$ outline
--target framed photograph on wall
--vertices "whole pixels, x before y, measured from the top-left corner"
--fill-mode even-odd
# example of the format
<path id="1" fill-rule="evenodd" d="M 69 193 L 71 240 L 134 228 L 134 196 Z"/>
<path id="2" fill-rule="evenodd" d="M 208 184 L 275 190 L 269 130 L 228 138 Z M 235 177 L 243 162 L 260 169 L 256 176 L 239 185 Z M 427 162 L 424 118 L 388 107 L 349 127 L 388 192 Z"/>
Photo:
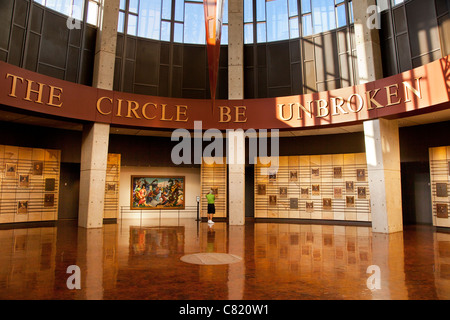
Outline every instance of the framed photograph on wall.
<path id="1" fill-rule="evenodd" d="M 334 187 L 334 198 L 337 199 L 341 199 L 342 197 L 342 187 Z"/>
<path id="2" fill-rule="evenodd" d="M 354 182 L 352 181 L 346 181 L 346 192 L 349 193 L 353 193 L 354 191 Z"/>
<path id="3" fill-rule="evenodd" d="M 131 188 L 130 209 L 135 210 L 148 210 L 171 209 L 185 209 L 185 176 L 131 176 Z"/>
<path id="4" fill-rule="evenodd" d="M 350 208 L 353 207 L 354 207 L 355 203 L 354 196 L 346 196 L 346 207 Z"/>
<path id="5" fill-rule="evenodd" d="M 17 214 L 27 214 L 28 212 L 28 201 L 18 201 L 17 206 Z"/>
<path id="6" fill-rule="evenodd" d="M 320 195 L 320 185 L 316 184 L 313 184 L 312 187 L 312 195 Z"/>
<path id="7" fill-rule="evenodd" d="M 45 184 L 45 191 L 55 191 L 55 179 L 53 178 L 46 178 L 45 181 L 44 186 Z"/>
<path id="8" fill-rule="evenodd" d="M 54 194 L 45 194 L 44 197 L 44 207 L 53 207 L 54 205 Z"/>
<path id="9" fill-rule="evenodd" d="M 342 178 L 342 167 L 334 167 L 333 173 L 333 177 L 336 179 Z"/>
<path id="10" fill-rule="evenodd" d="M 330 198 L 323 198 L 323 210 L 331 210 L 332 206 L 332 199 Z"/>
<path id="11" fill-rule="evenodd" d="M 43 162 L 41 161 L 34 161 L 33 164 L 33 175 L 42 175 L 43 167 Z"/>
<path id="12" fill-rule="evenodd" d="M 298 198 L 290 198 L 290 209 L 298 209 Z"/>
<path id="13" fill-rule="evenodd" d="M 314 210 L 314 203 L 312 202 L 306 202 L 306 212 L 313 212 Z"/>
<path id="14" fill-rule="evenodd" d="M 20 174 L 19 177 L 19 187 L 22 188 L 29 188 L 30 184 L 30 179 L 28 174 L 24 175 Z"/>
<path id="15" fill-rule="evenodd" d="M 436 209 L 437 217 L 440 218 L 448 218 L 448 205 L 444 203 L 437 203 L 436 205 Z"/>
<path id="16" fill-rule="evenodd" d="M 116 184 L 114 183 L 106 183 L 106 191 L 109 193 L 114 193 L 116 190 Z"/>
<path id="17" fill-rule="evenodd" d="M 364 187 L 358 187 L 358 199 L 365 199 L 366 197 L 366 188 Z"/>
<path id="18" fill-rule="evenodd" d="M 357 169 L 357 181 L 365 181 L 365 169 Z"/>
<path id="19" fill-rule="evenodd" d="M 438 182 L 440 183 L 436 183 L 436 196 L 439 197 L 448 197 L 447 184 L 446 182 Z"/>
<path id="20" fill-rule="evenodd" d="M 5 169 L 5 176 L 8 177 L 15 177 L 16 175 L 17 168 L 17 164 L 7 163 L 6 162 Z"/>
<path id="21" fill-rule="evenodd" d="M 301 188 L 301 198 L 304 199 L 308 199 L 309 197 L 309 188 L 307 187 L 305 188 Z"/>
<path id="22" fill-rule="evenodd" d="M 297 170 L 291 170 L 289 176 L 289 181 L 293 182 L 298 181 L 298 174 Z"/>
<path id="23" fill-rule="evenodd" d="M 280 198 L 286 198 L 287 196 L 287 187 L 281 187 L 280 186 L 279 191 Z"/>
<path id="24" fill-rule="evenodd" d="M 266 185 L 264 184 L 258 184 L 258 190 L 257 188 L 258 195 L 266 195 Z"/>
<path id="25" fill-rule="evenodd" d="M 277 203 L 277 196 L 275 195 L 269 195 L 269 206 L 275 206 Z"/>

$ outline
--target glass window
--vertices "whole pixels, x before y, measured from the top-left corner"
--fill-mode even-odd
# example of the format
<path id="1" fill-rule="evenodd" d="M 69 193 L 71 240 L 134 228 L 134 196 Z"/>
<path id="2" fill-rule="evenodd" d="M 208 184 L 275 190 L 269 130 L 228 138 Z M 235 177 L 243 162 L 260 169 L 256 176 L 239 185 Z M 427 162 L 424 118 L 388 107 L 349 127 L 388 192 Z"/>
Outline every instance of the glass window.
<path id="1" fill-rule="evenodd" d="M 257 25 L 257 42 L 259 43 L 268 41 L 266 39 L 266 23 L 264 22 L 258 22 Z"/>
<path id="2" fill-rule="evenodd" d="M 169 20 L 171 19 L 171 12 L 172 4 L 172 0 L 163 0 L 162 7 L 162 11 L 161 15 L 162 19 Z"/>
<path id="3" fill-rule="evenodd" d="M 297 0 L 289 0 L 289 15 L 290 17 L 295 16 L 297 16 L 298 15 Z"/>
<path id="4" fill-rule="evenodd" d="M 256 15 L 257 21 L 265 21 L 266 19 L 266 0 L 256 0 Z"/>
<path id="5" fill-rule="evenodd" d="M 312 35 L 312 19 L 311 14 L 307 14 L 307 15 L 302 16 L 302 26 L 303 36 L 308 36 Z"/>
<path id="6" fill-rule="evenodd" d="M 301 6 L 302 12 L 303 14 L 308 13 L 312 12 L 311 11 L 311 0 L 301 0 Z"/>
<path id="7" fill-rule="evenodd" d="M 253 24 L 251 23 L 247 24 L 244 24 L 244 43 L 246 44 L 253 43 Z"/>
<path id="8" fill-rule="evenodd" d="M 123 12 L 119 12 L 118 21 L 118 32 L 123 33 L 124 31 L 124 21 L 125 13 Z"/>
<path id="9" fill-rule="evenodd" d="M 185 5 L 185 12 L 184 35 L 184 43 L 206 44 L 205 26 L 204 11 L 203 4 L 186 2 Z"/>
<path id="10" fill-rule="evenodd" d="M 126 0 L 120 0 L 119 9 L 122 10 L 126 10 Z"/>
<path id="11" fill-rule="evenodd" d="M 300 37 L 299 36 L 299 24 L 298 17 L 294 17 L 289 20 L 290 26 L 290 37 L 291 39 Z"/>
<path id="12" fill-rule="evenodd" d="M 287 4 L 287 0 L 283 1 L 271 1 L 266 3 L 267 15 L 267 41 L 275 41 L 280 40 L 289 39 L 288 11 Z"/>
<path id="13" fill-rule="evenodd" d="M 348 5 L 349 9 L 349 19 L 350 23 L 354 23 L 353 8 L 352 1 L 349 1 Z"/>
<path id="14" fill-rule="evenodd" d="M 170 41 L 171 23 L 168 21 L 162 21 L 161 26 L 161 40 L 164 41 Z"/>
<path id="15" fill-rule="evenodd" d="M 346 19 L 346 15 L 345 4 L 340 4 L 342 5 L 337 6 L 336 9 L 337 27 L 339 28 L 345 26 L 346 26 L 347 22 Z"/>
<path id="16" fill-rule="evenodd" d="M 87 23 L 98 26 L 98 10 L 99 5 L 97 2 L 93 1 L 89 1 L 88 5 L 87 22 Z"/>
<path id="17" fill-rule="evenodd" d="M 222 25 L 222 29 L 221 33 L 222 31 L 221 38 L 221 44 L 226 45 L 228 44 L 228 25 Z"/>
<path id="18" fill-rule="evenodd" d="M 142 1 L 139 7 L 139 17 L 138 36 L 153 39 L 160 40 L 161 9 L 161 1 Z M 129 20 L 131 16 L 130 14 Z"/>
<path id="19" fill-rule="evenodd" d="M 175 22 L 174 25 L 174 42 L 181 43 L 183 43 L 183 25 L 184 24 Z"/>
<path id="20" fill-rule="evenodd" d="M 184 0 L 176 0 L 175 3 L 175 20 L 178 21 L 184 21 Z"/>
<path id="21" fill-rule="evenodd" d="M 336 28 L 335 7 L 334 0 L 316 0 L 312 2 L 313 25 L 313 29 L 314 33 L 319 33 L 327 31 Z"/>
<path id="22" fill-rule="evenodd" d="M 138 13 L 139 0 L 129 0 L 129 12 L 136 13 Z M 150 2 L 155 2 L 153 1 L 142 1 L 143 3 L 141 4 L 144 4 Z"/>
<path id="23" fill-rule="evenodd" d="M 244 0 L 244 23 L 249 22 L 253 22 L 253 0 Z"/>
<path id="24" fill-rule="evenodd" d="M 136 36 L 135 35 L 137 34 L 137 16 L 135 15 L 131 15 L 131 13 L 128 17 L 127 34 Z"/>
<path id="25" fill-rule="evenodd" d="M 391 5 L 394 6 L 395 6 L 404 2 L 404 0 L 391 0 Z"/>

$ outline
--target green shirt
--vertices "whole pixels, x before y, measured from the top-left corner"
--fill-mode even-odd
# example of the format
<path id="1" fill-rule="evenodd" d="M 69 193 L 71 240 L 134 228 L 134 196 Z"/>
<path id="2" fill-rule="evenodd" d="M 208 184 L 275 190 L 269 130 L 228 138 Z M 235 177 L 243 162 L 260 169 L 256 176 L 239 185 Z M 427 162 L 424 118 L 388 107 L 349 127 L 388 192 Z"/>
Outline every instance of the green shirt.
<path id="1" fill-rule="evenodd" d="M 210 193 L 206 195 L 207 200 L 208 204 L 214 204 L 215 200 L 215 198 L 214 194 Z"/>

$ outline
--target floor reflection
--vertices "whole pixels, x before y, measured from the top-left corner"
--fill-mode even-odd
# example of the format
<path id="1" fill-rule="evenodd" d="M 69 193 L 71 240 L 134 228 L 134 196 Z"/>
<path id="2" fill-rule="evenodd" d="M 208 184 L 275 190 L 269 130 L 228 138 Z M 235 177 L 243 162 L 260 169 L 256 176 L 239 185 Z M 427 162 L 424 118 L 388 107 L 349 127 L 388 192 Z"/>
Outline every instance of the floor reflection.
<path id="1" fill-rule="evenodd" d="M 389 235 L 374 234 L 366 227 L 298 224 L 255 223 L 248 221 L 245 226 L 231 226 L 218 222 L 212 226 L 189 219 L 150 219 L 142 221 L 127 220 L 98 229 L 86 230 L 73 223 L 61 223 L 56 227 L 0 230 L 0 299 L 255 299 L 450 299 L 450 233 L 440 232 L 429 226 L 405 226 L 404 232 Z M 242 262 L 229 265 L 194 265 L 179 261 L 182 255 L 199 252 L 221 252 L 234 254 L 243 258 Z M 71 265 L 80 266 L 81 290 L 69 290 L 65 284 L 69 276 L 66 269 Z M 369 277 L 378 281 L 379 289 L 368 289 Z M 372 272 L 370 266 L 378 266 L 379 274 Z"/>

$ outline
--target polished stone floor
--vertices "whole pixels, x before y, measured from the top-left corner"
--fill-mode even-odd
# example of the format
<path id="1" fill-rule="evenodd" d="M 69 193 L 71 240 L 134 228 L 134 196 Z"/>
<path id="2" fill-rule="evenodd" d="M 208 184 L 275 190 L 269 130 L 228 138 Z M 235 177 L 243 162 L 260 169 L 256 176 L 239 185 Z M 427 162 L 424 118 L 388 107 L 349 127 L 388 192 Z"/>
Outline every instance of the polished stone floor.
<path id="1" fill-rule="evenodd" d="M 194 219 L 161 219 L 137 220 L 127 219 L 115 224 L 106 225 L 101 229 L 86 230 L 71 222 L 60 223 L 55 227 L 0 230 L 0 299 L 171 299 L 214 300 L 238 299 L 253 300 L 333 299 L 363 300 L 378 299 L 450 299 L 450 233 L 436 231 L 432 226 L 405 226 L 404 231 L 390 235 L 372 234 L 370 227 L 275 223 L 255 223 L 250 219 L 242 228 L 218 222 L 211 228 L 205 223 L 198 224 Z M 224 265 L 202 265 L 186 263 L 179 259 L 185 255 L 202 252 L 228 253 L 241 257 L 243 261 Z M 79 273 L 66 272 L 71 265 L 79 266 Z M 80 289 L 68 289 L 67 283 L 75 284 L 79 279 Z"/>

